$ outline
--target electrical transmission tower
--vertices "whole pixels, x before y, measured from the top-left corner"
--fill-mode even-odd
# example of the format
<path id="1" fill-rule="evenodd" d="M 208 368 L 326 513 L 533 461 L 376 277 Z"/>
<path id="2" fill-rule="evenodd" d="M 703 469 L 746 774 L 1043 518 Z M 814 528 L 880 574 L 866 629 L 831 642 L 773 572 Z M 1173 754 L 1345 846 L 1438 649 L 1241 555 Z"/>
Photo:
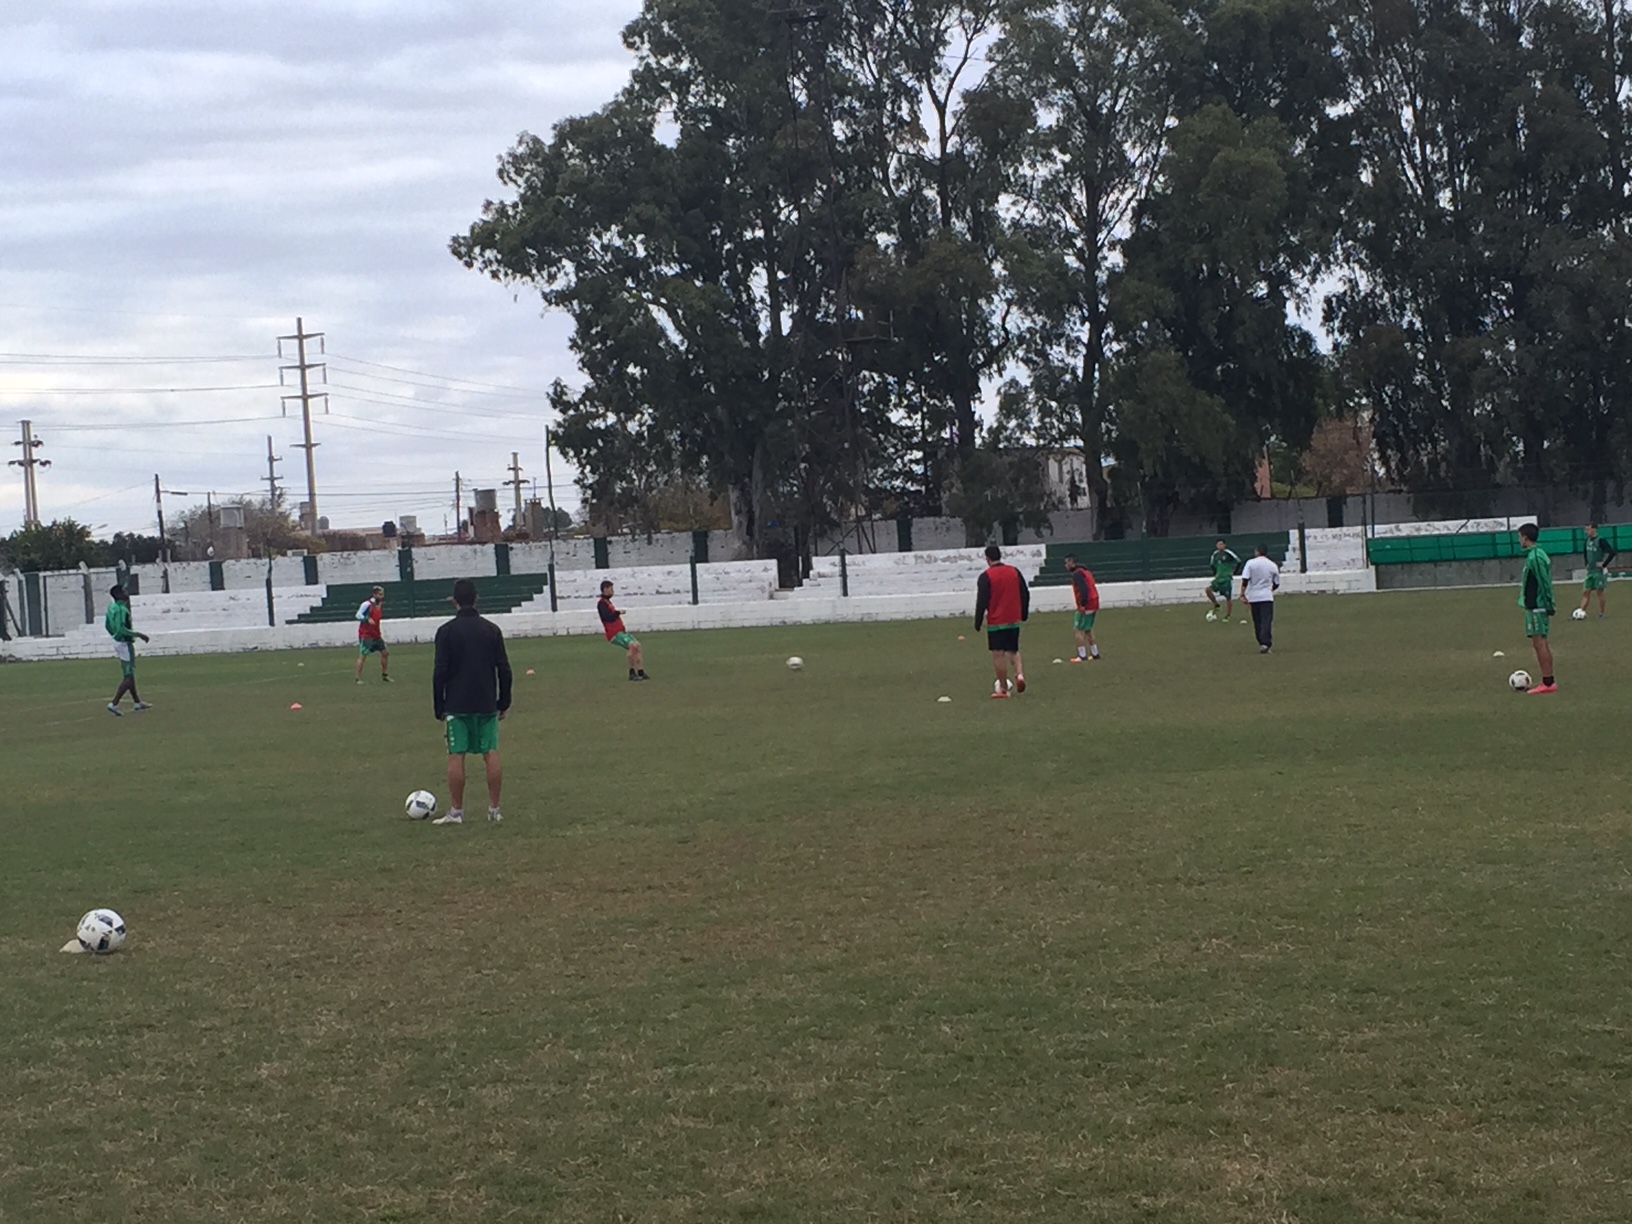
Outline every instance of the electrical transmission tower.
<path id="1" fill-rule="evenodd" d="M 305 333 L 302 318 L 297 317 L 297 333 L 278 337 L 279 357 L 284 357 L 283 343 L 290 340 L 296 344 L 296 363 L 280 366 L 280 386 L 287 371 L 297 371 L 299 378 L 299 392 L 282 397 L 286 412 L 290 400 L 300 400 L 305 441 L 295 446 L 305 451 L 308 498 L 302 524 L 307 533 L 315 534 L 318 528 L 318 506 L 316 488 L 314 451 L 318 444 L 313 441 L 311 404 L 314 399 L 322 399 L 325 413 L 329 410 L 327 392 L 313 392 L 310 377 L 313 372 L 320 374 L 322 383 L 326 385 L 326 363 L 307 361 L 307 341 L 318 341 L 318 353 L 324 353 L 324 333 Z"/>
<path id="2" fill-rule="evenodd" d="M 37 526 L 40 522 L 35 467 L 51 467 L 51 460 L 40 458 L 33 453 L 43 445 L 43 441 L 32 436 L 32 421 L 23 419 L 20 423 L 21 429 L 21 440 L 12 444 L 22 448 L 23 455 L 21 459 L 8 461 L 8 466 L 18 466 L 23 469 L 25 498 L 24 526 Z"/>
<path id="3" fill-rule="evenodd" d="M 522 469 L 519 463 L 519 452 L 512 452 L 512 462 L 508 469 L 511 473 L 512 478 L 502 483 L 507 486 L 513 487 L 514 493 L 514 514 L 512 526 L 520 528 L 522 519 L 522 492 L 524 484 L 522 477 Z"/>
<path id="4" fill-rule="evenodd" d="M 262 480 L 269 485 L 268 504 L 270 509 L 275 515 L 281 507 L 283 492 L 283 488 L 278 482 L 276 466 L 282 458 L 274 455 L 273 438 L 269 435 L 267 439 L 267 454 L 268 476 Z"/>

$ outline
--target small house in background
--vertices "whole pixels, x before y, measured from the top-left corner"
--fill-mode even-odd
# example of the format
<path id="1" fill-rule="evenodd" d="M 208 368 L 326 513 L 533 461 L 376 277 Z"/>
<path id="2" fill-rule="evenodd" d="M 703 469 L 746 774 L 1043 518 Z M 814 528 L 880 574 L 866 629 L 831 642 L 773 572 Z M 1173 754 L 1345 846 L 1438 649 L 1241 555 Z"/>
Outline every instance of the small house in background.
<path id="1" fill-rule="evenodd" d="M 1077 449 L 1057 449 L 1044 452 L 1043 459 L 1046 478 L 1051 498 L 1058 507 L 1075 510 L 1088 507 L 1090 490 L 1086 474 L 1086 462 L 1082 451 Z"/>

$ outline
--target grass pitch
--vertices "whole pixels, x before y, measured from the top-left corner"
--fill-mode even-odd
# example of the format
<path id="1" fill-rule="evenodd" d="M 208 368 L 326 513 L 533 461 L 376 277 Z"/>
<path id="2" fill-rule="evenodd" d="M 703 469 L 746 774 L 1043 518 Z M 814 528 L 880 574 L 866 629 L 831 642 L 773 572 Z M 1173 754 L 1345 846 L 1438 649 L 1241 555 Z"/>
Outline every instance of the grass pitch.
<path id="1" fill-rule="evenodd" d="M 594 639 L 512 641 L 517 706 L 502 728 L 506 823 L 436 829 L 401 817 L 410 789 L 446 794 L 424 648 L 393 651 L 394 686 L 354 687 L 346 651 L 144 660 L 139 675 L 152 711 L 115 720 L 101 709 L 118 676 L 114 661 L 0 668 L 0 734 L 8 794 L 0 829 L 0 1221 L 1042 1221 L 1351 1224 L 1358 1221 L 1624 1221 L 1632 1217 L 1632 1057 L 1628 1029 L 1632 881 L 1623 754 L 1632 608 L 1604 622 L 1555 622 L 1561 693 L 1532 699 L 1507 691 L 1507 672 L 1533 665 L 1510 592 L 1285 599 L 1275 655 L 1260 659 L 1241 625 L 1206 625 L 1197 606 L 1103 613 L 1104 664 L 1071 667 L 1067 618 L 1038 617 L 1024 633 L 1030 693 L 993 703 L 983 643 L 954 622 L 646 635 L 650 685 L 626 683 L 620 653 Z M 117 907 L 132 928 L 127 949 L 112 958 L 58 955 L 81 911 Z"/>

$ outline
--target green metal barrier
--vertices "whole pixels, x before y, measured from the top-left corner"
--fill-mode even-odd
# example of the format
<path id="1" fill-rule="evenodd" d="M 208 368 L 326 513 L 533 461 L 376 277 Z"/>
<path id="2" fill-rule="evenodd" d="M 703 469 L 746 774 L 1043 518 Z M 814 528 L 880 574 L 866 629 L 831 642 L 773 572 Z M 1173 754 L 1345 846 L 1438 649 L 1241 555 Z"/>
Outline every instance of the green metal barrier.
<path id="1" fill-rule="evenodd" d="M 1373 565 L 1423 564 L 1515 558 L 1523 555 L 1516 531 L 1452 533 L 1415 536 L 1377 537 L 1368 541 L 1368 555 Z M 1585 540 L 1584 530 L 1580 528 L 1544 528 L 1538 534 L 1538 544 L 1556 560 L 1582 557 Z M 1599 534 L 1623 553 L 1632 548 L 1632 525 L 1607 525 L 1599 527 Z"/>

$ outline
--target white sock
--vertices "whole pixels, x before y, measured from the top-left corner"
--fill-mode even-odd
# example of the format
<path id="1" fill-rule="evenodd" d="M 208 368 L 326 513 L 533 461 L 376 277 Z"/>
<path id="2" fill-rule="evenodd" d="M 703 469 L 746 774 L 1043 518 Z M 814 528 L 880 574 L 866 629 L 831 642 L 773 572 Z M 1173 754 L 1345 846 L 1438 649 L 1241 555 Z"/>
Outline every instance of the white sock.
<path id="1" fill-rule="evenodd" d="M 1077 649 L 1077 654 L 1079 658 L 1086 658 L 1088 654 L 1088 648 L 1084 646 L 1079 646 Z"/>
<path id="2" fill-rule="evenodd" d="M 1091 652 L 1094 658 L 1098 658 L 1100 653 L 1097 644 L 1091 648 Z"/>

